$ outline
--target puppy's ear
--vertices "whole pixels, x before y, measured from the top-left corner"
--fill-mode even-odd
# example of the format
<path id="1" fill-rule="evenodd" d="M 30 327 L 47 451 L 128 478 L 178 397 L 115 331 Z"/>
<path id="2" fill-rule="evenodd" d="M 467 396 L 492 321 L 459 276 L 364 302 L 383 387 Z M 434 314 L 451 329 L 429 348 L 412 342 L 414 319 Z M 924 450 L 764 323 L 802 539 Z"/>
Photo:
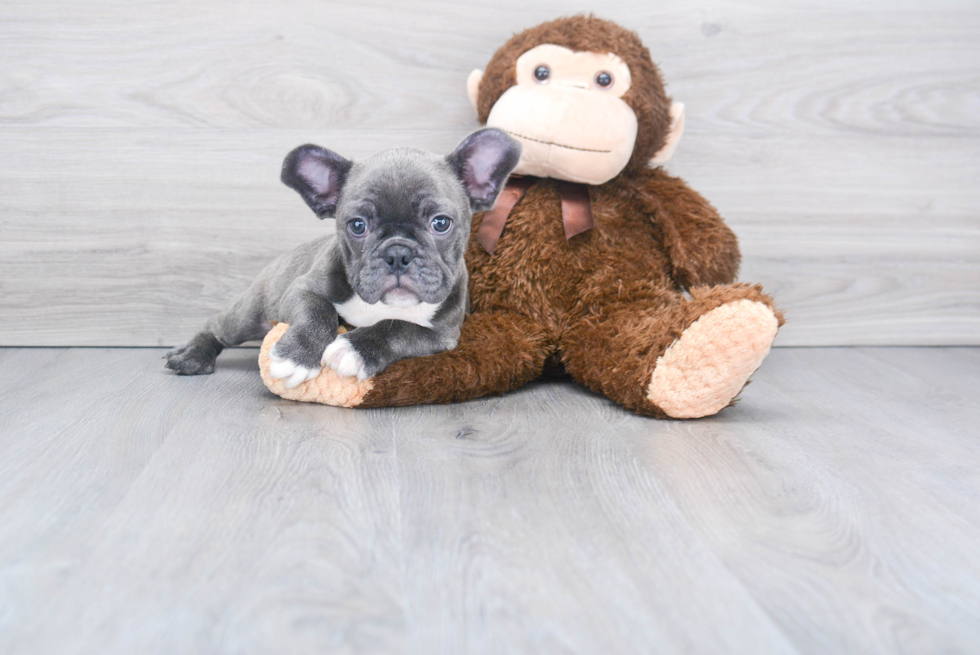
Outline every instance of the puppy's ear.
<path id="1" fill-rule="evenodd" d="M 334 152 L 311 144 L 307 144 L 299 147 L 290 152 L 285 159 L 282 167 L 281 180 L 284 184 L 297 191 L 320 219 L 333 217 L 341 191 L 352 163 Z"/>
<path id="2" fill-rule="evenodd" d="M 508 176 L 516 166 L 520 158 L 522 148 L 520 143 L 499 129 L 485 128 L 468 135 L 446 159 L 465 188 L 473 211 L 485 211 L 491 209 Z"/>

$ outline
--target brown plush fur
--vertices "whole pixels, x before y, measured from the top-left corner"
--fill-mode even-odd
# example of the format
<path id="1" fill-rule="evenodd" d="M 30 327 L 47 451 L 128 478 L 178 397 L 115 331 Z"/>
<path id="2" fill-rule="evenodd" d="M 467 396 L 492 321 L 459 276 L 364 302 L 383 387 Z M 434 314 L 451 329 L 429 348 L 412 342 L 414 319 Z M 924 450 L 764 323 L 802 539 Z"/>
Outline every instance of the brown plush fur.
<path id="1" fill-rule="evenodd" d="M 512 211 L 492 257 L 475 240 L 483 215 L 476 215 L 466 258 L 470 273 L 471 315 L 466 318 L 458 348 L 441 354 L 397 362 L 375 378 L 360 407 L 372 407 L 461 401 L 510 391 L 539 376 L 549 362 L 559 361 L 582 384 L 641 414 L 664 417 L 668 414 L 649 399 L 648 388 L 659 359 L 683 332 L 707 312 L 744 298 L 771 307 L 780 326 L 783 317 L 757 285 L 733 284 L 739 264 L 738 242 L 712 206 L 681 180 L 645 165 L 662 143 L 669 124 L 669 102 L 655 66 L 636 35 L 612 23 L 593 18 L 577 17 L 553 21 L 516 35 L 495 54 L 480 85 L 479 116 L 484 122 L 493 104 L 513 82 L 516 57 L 537 44 L 550 43 L 581 50 L 616 53 L 628 63 L 634 82 L 624 98 L 637 113 L 639 131 L 632 160 L 622 173 L 606 184 L 588 187 L 596 227 L 567 241 L 564 233 L 558 180 L 538 179 Z"/>
<path id="2" fill-rule="evenodd" d="M 622 98 L 635 112 L 640 125 L 634 151 L 626 170 L 639 170 L 646 167 L 649 161 L 662 146 L 670 124 L 670 100 L 666 94 L 659 71 L 637 34 L 614 23 L 590 16 L 574 16 L 547 22 L 515 35 L 497 51 L 485 69 L 477 102 L 478 120 L 484 125 L 493 106 L 502 94 L 516 83 L 515 66 L 518 56 L 538 45 L 552 44 L 583 52 L 615 53 L 629 66 L 632 81 L 631 88 Z"/>
<path id="3" fill-rule="evenodd" d="M 664 417 L 664 413 L 646 399 L 646 389 L 657 360 L 680 334 L 704 313 L 730 301 L 747 298 L 773 307 L 773 301 L 756 286 L 733 283 L 738 264 L 737 240 L 706 201 L 680 181 L 657 169 L 622 175 L 605 185 L 589 187 L 596 227 L 566 242 L 563 230 L 558 182 L 540 179 L 513 210 L 493 257 L 472 238 L 467 252 L 473 313 L 465 321 L 459 347 L 446 353 L 396 363 L 377 377 L 362 406 L 384 406 L 458 401 L 509 391 L 540 375 L 548 358 L 557 355 L 575 380 L 641 414 Z M 691 290 L 691 300 L 684 299 L 681 282 Z M 475 217 L 474 234 L 483 215 Z"/>

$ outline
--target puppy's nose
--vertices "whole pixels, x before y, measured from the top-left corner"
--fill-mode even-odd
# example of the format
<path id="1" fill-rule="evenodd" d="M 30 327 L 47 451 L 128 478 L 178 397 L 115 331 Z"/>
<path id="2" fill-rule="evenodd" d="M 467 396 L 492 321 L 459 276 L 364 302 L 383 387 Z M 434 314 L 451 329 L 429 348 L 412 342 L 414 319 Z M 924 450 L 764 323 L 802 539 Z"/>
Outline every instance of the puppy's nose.
<path id="1" fill-rule="evenodd" d="M 414 253 L 411 248 L 403 245 L 393 244 L 384 249 L 383 258 L 388 268 L 389 272 L 401 274 L 407 271 L 409 264 L 414 257 Z"/>

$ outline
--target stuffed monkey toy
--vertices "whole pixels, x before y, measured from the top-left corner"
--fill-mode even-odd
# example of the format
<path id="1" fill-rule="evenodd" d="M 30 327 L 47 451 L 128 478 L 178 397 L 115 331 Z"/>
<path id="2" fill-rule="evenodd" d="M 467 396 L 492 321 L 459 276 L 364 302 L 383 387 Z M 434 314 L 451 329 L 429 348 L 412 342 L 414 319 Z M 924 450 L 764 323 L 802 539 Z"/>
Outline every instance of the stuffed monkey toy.
<path id="1" fill-rule="evenodd" d="M 343 379 L 327 368 L 318 377 L 289 391 L 268 375 L 268 350 L 288 326 L 280 325 L 266 338 L 259 361 L 264 380 L 272 391 L 286 398 L 353 407 L 376 407 L 455 402 L 506 393 L 538 377 L 548 365 L 560 363 L 577 382 L 640 414 L 664 418 L 694 418 L 712 415 L 730 405 L 768 353 L 783 318 L 771 299 L 756 285 L 734 283 L 740 259 L 736 238 L 706 199 L 663 170 L 683 131 L 683 107 L 668 99 L 657 67 L 636 34 L 611 22 L 577 15 L 548 22 L 515 35 L 494 54 L 485 71 L 473 71 L 466 85 L 480 123 L 505 130 L 521 142 L 524 154 L 493 210 L 475 215 L 466 257 L 470 275 L 470 306 L 457 348 L 437 355 L 399 361 L 369 380 Z"/>

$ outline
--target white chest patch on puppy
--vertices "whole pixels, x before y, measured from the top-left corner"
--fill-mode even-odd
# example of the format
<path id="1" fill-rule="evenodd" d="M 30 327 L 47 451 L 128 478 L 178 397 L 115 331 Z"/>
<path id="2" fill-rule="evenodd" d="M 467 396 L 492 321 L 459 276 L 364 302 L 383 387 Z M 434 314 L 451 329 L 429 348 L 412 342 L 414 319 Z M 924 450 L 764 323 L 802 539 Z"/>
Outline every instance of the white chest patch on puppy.
<path id="1" fill-rule="evenodd" d="M 442 305 L 422 302 L 418 304 L 405 306 L 388 305 L 381 302 L 370 304 L 366 302 L 355 293 L 350 300 L 340 303 L 334 303 L 335 308 L 340 316 L 349 324 L 355 327 L 364 327 L 372 325 L 384 320 L 400 320 L 431 328 L 432 324 L 432 318 Z"/>

